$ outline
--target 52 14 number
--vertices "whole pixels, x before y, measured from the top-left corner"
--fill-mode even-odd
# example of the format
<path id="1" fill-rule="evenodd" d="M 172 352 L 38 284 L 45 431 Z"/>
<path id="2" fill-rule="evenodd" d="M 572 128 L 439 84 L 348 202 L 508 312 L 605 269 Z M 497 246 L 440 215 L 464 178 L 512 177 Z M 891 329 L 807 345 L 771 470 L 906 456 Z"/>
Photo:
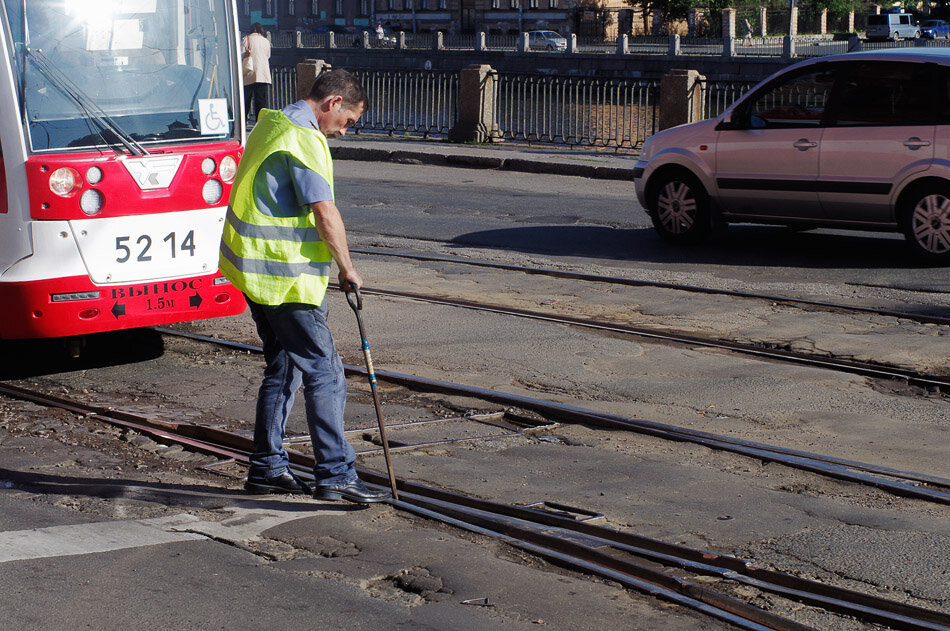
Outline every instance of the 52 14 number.
<path id="1" fill-rule="evenodd" d="M 190 230 L 179 244 L 177 235 L 174 231 L 162 238 L 163 243 L 168 244 L 171 258 L 176 258 L 179 252 L 186 252 L 193 257 L 195 252 L 194 237 L 194 231 Z M 149 252 L 153 244 L 152 237 L 144 234 L 137 237 L 134 244 L 138 253 L 134 260 L 141 262 L 147 262 L 152 260 L 152 256 Z M 117 236 L 115 248 L 117 253 L 116 260 L 119 264 L 131 261 L 133 254 L 132 247 L 127 243 L 133 238 L 129 236 Z"/>

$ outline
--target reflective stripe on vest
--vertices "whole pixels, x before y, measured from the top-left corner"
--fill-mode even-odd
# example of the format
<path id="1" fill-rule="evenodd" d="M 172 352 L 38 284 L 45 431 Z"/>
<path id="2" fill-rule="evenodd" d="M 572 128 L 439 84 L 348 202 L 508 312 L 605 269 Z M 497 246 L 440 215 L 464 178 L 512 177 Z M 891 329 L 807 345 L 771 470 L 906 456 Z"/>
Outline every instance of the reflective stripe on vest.
<path id="1" fill-rule="evenodd" d="M 282 112 L 264 109 L 250 137 L 236 175 L 222 238 L 219 266 L 222 273 L 254 302 L 267 305 L 290 303 L 321 305 L 326 292 L 332 260 L 330 252 L 320 238 L 309 206 L 300 206 L 298 215 L 287 217 L 274 217 L 262 212 L 257 208 L 253 191 L 254 181 L 263 162 L 274 153 L 285 152 L 325 178 L 333 191 L 333 176 L 332 161 L 324 135 L 317 130 L 297 127 Z"/>

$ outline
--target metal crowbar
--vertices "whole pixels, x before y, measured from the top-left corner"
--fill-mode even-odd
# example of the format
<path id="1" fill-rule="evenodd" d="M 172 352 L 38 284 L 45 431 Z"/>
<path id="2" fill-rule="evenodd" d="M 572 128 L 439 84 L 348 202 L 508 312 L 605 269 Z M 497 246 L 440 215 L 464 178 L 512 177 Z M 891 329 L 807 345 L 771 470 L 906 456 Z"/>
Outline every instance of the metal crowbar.
<path id="1" fill-rule="evenodd" d="M 394 500 L 398 500 L 395 477 L 391 461 L 387 437 L 381 409 L 376 377 L 370 352 L 370 348 L 365 331 L 361 313 L 362 309 L 362 298 L 358 287 L 350 283 L 345 291 L 347 301 L 356 315 L 364 356 L 367 368 L 367 374 L 372 393 L 374 405 L 378 422 L 381 440 L 391 488 Z"/>

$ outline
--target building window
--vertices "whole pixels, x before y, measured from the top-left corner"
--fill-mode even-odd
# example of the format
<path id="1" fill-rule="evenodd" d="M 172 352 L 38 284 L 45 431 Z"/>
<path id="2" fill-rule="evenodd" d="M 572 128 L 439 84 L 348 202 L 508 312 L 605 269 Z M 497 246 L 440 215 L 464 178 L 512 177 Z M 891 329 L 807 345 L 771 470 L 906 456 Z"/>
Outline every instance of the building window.
<path id="1" fill-rule="evenodd" d="M 441 10 L 445 10 L 447 7 L 447 0 L 438 0 L 438 8 Z"/>
<path id="2" fill-rule="evenodd" d="M 243 4 L 244 10 L 244 15 L 249 16 L 250 14 L 250 0 L 244 0 Z"/>
<path id="3" fill-rule="evenodd" d="M 398 0 L 389 0 L 389 9 L 392 10 L 398 10 Z"/>
<path id="4" fill-rule="evenodd" d="M 344 15 L 344 11 L 343 0 L 336 0 L 335 5 L 335 11 L 337 16 L 342 16 Z"/>
<path id="5" fill-rule="evenodd" d="M 369 0 L 360 0 L 360 15 L 365 16 L 369 15 Z"/>
<path id="6" fill-rule="evenodd" d="M 413 0 L 405 0 L 404 5 L 404 9 L 407 11 L 411 11 L 414 7 Z"/>
<path id="7" fill-rule="evenodd" d="M 265 0 L 264 8 L 263 12 L 265 16 L 270 17 L 274 17 L 274 11 L 273 0 Z"/>
<path id="8" fill-rule="evenodd" d="M 427 0 L 421 0 L 420 3 L 420 9 L 423 10 L 428 10 L 429 8 L 429 1 Z"/>
<path id="9" fill-rule="evenodd" d="M 288 0 L 288 13 L 286 13 L 290 16 L 294 16 L 295 14 L 295 0 Z"/>
<path id="10" fill-rule="evenodd" d="M 520 0 L 509 0 L 509 7 L 512 9 L 518 9 Z"/>
<path id="11" fill-rule="evenodd" d="M 529 0 L 529 8 L 531 9 L 535 9 L 539 8 L 538 1 L 539 0 Z"/>
<path id="12" fill-rule="evenodd" d="M 310 16 L 319 16 L 319 5 L 318 0 L 311 0 L 310 7 Z"/>
<path id="13" fill-rule="evenodd" d="M 549 0 L 549 1 L 548 5 L 549 9 L 557 9 L 558 7 L 558 0 Z"/>

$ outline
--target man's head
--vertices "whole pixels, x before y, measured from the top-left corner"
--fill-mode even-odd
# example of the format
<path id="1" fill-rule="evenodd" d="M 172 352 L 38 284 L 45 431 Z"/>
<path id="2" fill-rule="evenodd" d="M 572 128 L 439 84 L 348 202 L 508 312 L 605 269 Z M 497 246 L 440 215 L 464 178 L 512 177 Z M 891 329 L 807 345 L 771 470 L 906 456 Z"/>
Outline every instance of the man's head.
<path id="1" fill-rule="evenodd" d="M 314 83 L 307 98 L 308 103 L 314 111 L 320 129 L 326 136 L 336 135 L 343 136 L 349 127 L 355 123 L 363 113 L 368 102 L 366 92 L 358 80 L 346 70 L 339 69 L 322 72 Z"/>

